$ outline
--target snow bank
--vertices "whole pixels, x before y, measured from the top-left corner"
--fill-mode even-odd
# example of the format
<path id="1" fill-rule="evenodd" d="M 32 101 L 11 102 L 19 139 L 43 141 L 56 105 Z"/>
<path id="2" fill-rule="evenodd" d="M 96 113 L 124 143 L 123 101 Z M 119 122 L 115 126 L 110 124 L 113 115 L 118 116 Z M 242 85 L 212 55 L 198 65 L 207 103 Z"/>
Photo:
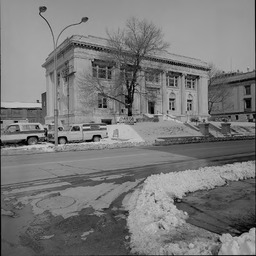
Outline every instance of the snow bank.
<path id="1" fill-rule="evenodd" d="M 244 233 L 239 237 L 233 237 L 229 234 L 223 234 L 220 238 L 221 243 L 222 241 L 222 245 L 218 255 L 255 255 L 255 228 L 251 228 L 249 232 Z"/>
<path id="2" fill-rule="evenodd" d="M 255 161 L 248 162 L 238 163 L 221 166 L 204 167 L 197 170 L 189 170 L 167 174 L 153 175 L 147 178 L 141 188 L 137 190 L 131 195 L 125 206 L 129 213 L 127 224 L 131 234 L 131 238 L 130 245 L 133 253 L 146 254 L 164 254 L 173 255 L 180 254 L 199 255 L 212 254 L 219 242 L 212 237 L 203 241 L 198 240 L 194 237 L 188 245 L 183 241 L 173 243 L 173 238 L 165 239 L 171 234 L 177 233 L 177 230 L 192 228 L 185 222 L 188 217 L 187 213 L 177 209 L 173 201 L 178 198 L 182 198 L 186 193 L 198 190 L 211 189 L 217 186 L 221 186 L 226 184 L 226 180 L 235 181 L 255 177 Z"/>

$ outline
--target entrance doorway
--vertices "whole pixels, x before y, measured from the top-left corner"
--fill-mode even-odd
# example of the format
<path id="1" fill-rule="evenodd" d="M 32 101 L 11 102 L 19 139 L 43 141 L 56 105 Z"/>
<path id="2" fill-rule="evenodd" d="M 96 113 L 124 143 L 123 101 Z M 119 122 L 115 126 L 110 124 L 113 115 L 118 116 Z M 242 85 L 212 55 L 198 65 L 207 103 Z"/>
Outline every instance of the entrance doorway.
<path id="1" fill-rule="evenodd" d="M 155 102 L 149 101 L 148 104 L 148 113 L 151 114 L 155 114 Z"/>

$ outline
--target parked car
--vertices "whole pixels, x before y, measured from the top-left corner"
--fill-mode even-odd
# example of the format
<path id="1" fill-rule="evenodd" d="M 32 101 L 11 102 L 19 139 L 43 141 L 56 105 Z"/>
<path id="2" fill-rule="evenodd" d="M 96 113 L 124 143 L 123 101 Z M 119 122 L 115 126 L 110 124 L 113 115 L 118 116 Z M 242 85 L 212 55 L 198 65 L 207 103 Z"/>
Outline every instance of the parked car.
<path id="1" fill-rule="evenodd" d="M 38 143 L 40 141 L 45 141 L 45 132 L 43 127 L 42 124 L 38 123 L 13 123 L 9 125 L 8 125 L 1 134 L 1 144 L 18 143 L 25 143 L 29 145 L 34 145 Z"/>
<path id="2" fill-rule="evenodd" d="M 58 134 L 58 143 L 61 144 L 65 144 L 69 142 L 73 142 L 92 141 L 97 142 L 101 140 L 103 138 L 108 138 L 107 127 L 105 123 L 85 123 L 83 124 L 72 124 L 68 130 L 59 131 Z M 54 135 L 54 131 L 50 131 L 49 133 L 48 131 L 48 141 L 53 142 L 55 141 Z"/>

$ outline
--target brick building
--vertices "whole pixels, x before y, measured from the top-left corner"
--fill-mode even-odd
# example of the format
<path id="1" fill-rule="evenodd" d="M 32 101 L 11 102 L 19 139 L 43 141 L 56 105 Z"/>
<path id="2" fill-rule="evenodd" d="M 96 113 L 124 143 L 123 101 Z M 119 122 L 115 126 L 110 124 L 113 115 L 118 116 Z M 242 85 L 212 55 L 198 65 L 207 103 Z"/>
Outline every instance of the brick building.
<path id="1" fill-rule="evenodd" d="M 13 102 L 1 102 L 1 129 L 5 127 L 7 125 L 11 123 L 20 122 L 38 122 L 43 123 L 42 112 L 42 105 L 39 101 L 39 100 L 35 103 L 31 103 Z"/>
<path id="2" fill-rule="evenodd" d="M 198 117 L 200 120 L 208 118 L 208 79 L 207 72 L 209 69 L 207 63 L 197 59 L 173 54 L 166 52 L 160 55 L 147 58 L 143 63 L 143 68 L 140 75 L 139 85 L 140 91 L 147 92 L 151 92 L 155 95 L 155 99 L 146 98 L 139 94 L 135 93 L 135 97 L 133 105 L 133 116 L 137 118 L 147 115 L 168 115 L 182 121 L 186 121 L 191 117 Z M 68 38 L 57 47 L 57 64 L 58 102 L 59 122 L 64 126 L 72 123 L 89 122 L 93 121 L 98 122 L 106 121 L 110 123 L 115 123 L 118 118 L 127 114 L 125 107 L 121 104 L 107 99 L 98 94 L 98 98 L 93 105 L 87 105 L 81 102 L 77 82 L 80 73 L 86 72 L 110 85 L 117 71 L 116 68 L 109 63 L 105 63 L 101 58 L 102 53 L 109 51 L 106 39 L 90 36 L 81 36 L 75 35 Z M 45 119 L 47 124 L 54 122 L 54 95 L 55 91 L 54 86 L 53 71 L 54 65 L 53 52 L 49 54 L 43 66 L 46 71 L 47 114 Z M 148 66 L 153 71 L 152 74 L 144 71 Z"/>

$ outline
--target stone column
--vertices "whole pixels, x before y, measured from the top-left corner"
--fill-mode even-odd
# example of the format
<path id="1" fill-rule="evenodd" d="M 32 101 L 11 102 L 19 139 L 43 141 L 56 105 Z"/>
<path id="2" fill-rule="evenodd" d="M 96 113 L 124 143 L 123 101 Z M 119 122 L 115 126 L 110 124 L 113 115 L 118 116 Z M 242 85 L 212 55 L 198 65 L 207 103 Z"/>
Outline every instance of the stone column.
<path id="1" fill-rule="evenodd" d="M 167 112 L 167 95 L 166 80 L 166 71 L 164 71 L 162 75 L 162 114 L 166 114 Z"/>
<path id="2" fill-rule="evenodd" d="M 182 74 L 180 81 L 181 82 L 180 85 L 181 91 L 180 89 L 181 95 L 181 99 L 180 97 L 181 103 L 181 115 L 185 115 L 186 111 L 186 98 L 185 83 L 185 75 L 187 74 Z"/>
<path id="3" fill-rule="evenodd" d="M 199 81 L 198 92 L 198 108 L 199 106 L 198 112 L 201 117 L 207 117 L 208 115 L 208 79 L 205 77 L 201 76 Z"/>
<path id="4" fill-rule="evenodd" d="M 148 113 L 147 112 L 147 105 L 146 107 L 147 102 L 145 97 L 144 95 L 146 91 L 145 80 L 145 75 L 144 71 L 141 71 L 140 76 L 140 86 L 141 90 L 140 101 L 140 114 Z"/>

